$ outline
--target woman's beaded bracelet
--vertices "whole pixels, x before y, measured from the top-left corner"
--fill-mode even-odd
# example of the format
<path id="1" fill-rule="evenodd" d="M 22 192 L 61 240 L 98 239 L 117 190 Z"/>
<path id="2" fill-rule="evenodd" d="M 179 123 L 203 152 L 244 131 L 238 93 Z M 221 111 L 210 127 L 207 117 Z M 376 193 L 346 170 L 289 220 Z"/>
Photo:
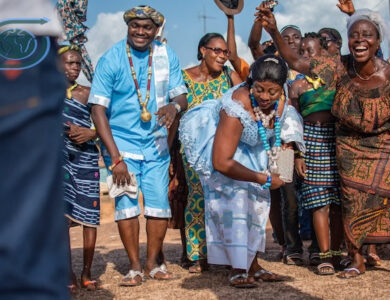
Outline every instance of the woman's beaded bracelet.
<path id="1" fill-rule="evenodd" d="M 264 175 L 267 175 L 267 180 L 265 184 L 261 185 L 262 189 L 269 189 L 271 187 L 272 183 L 272 177 L 270 173 L 268 172 Z"/>
<path id="2" fill-rule="evenodd" d="M 123 162 L 123 156 L 120 156 L 113 164 L 108 167 L 108 168 L 111 172 L 122 160 Z"/>

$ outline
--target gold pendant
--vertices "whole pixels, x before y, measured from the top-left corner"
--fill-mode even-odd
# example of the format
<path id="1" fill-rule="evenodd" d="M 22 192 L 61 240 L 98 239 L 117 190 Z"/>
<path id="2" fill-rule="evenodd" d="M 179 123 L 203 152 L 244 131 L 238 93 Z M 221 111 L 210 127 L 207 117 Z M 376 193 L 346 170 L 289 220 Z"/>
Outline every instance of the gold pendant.
<path id="1" fill-rule="evenodd" d="M 148 122 L 150 121 L 152 117 L 150 112 L 147 110 L 145 105 L 144 104 L 142 105 L 141 120 L 144 122 Z"/>

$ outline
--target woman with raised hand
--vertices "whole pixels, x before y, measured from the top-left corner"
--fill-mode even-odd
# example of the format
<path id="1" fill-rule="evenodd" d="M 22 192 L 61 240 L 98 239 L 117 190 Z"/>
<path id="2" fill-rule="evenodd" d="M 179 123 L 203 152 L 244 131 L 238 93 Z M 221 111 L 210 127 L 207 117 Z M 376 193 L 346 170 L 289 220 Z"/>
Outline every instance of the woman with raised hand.
<path id="1" fill-rule="evenodd" d="M 263 269 L 258 263 L 255 252 L 265 250 L 265 231 L 269 213 L 270 199 L 269 189 L 276 189 L 285 183 L 278 176 L 279 169 L 277 162 L 282 147 L 294 147 L 304 152 L 302 122 L 295 109 L 288 104 L 284 96 L 283 86 L 287 78 L 287 66 L 281 58 L 273 55 L 260 57 L 251 67 L 250 74 L 246 82 L 230 90 L 218 101 L 208 101 L 191 110 L 183 117 L 179 128 L 180 136 L 188 162 L 199 175 L 202 182 L 205 200 L 205 213 L 208 259 L 210 264 L 228 265 L 233 268 L 229 281 L 233 287 L 256 287 L 255 280 L 272 281 L 280 280 L 279 276 Z"/>
<path id="2" fill-rule="evenodd" d="M 238 74 L 225 65 L 229 56 L 229 51 L 223 36 L 217 33 L 208 33 L 199 40 L 197 59 L 200 61 L 200 65 L 183 70 L 183 78 L 188 90 L 187 98 L 188 104 L 188 110 L 195 107 L 203 102 L 219 98 L 231 87 L 242 82 Z M 207 267 L 207 256 L 206 237 L 204 221 L 204 199 L 202 186 L 196 171 L 190 167 L 183 152 L 183 161 L 188 189 L 187 206 L 185 210 L 185 229 L 187 248 L 187 255 L 192 264 L 189 268 L 189 273 L 196 273 L 200 272 Z"/>
<path id="3" fill-rule="evenodd" d="M 280 53 L 293 68 L 312 77 L 321 78 L 328 89 L 336 91 L 332 111 L 337 120 L 336 133 L 336 154 L 341 180 L 341 190 L 343 213 L 344 231 L 349 252 L 353 257 L 353 263 L 339 275 L 344 278 L 356 277 L 365 272 L 364 260 L 362 254 L 362 247 L 364 243 L 390 243 L 390 205 L 389 201 L 390 193 L 390 149 L 390 87 L 389 83 L 390 67 L 388 63 L 376 56 L 381 42 L 386 37 L 387 27 L 379 14 L 367 9 L 356 11 L 350 18 L 347 25 L 348 33 L 348 43 L 350 54 L 341 58 L 317 57 L 310 59 L 299 57 L 288 48 L 278 32 L 275 19 L 271 11 L 260 8 L 259 19 L 265 29 L 269 32 L 277 46 Z"/>

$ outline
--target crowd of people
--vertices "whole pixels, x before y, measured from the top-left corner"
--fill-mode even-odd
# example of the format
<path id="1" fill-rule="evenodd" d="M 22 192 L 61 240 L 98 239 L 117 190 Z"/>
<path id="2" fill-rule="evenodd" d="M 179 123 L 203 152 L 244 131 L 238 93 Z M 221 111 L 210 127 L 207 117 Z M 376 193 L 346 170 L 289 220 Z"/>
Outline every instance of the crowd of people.
<path id="1" fill-rule="evenodd" d="M 288 265 L 304 265 L 301 232 L 305 226 L 311 227 L 309 260 L 318 275 L 331 275 L 339 271 L 340 278 L 352 278 L 365 273 L 367 264 L 380 265 L 375 244 L 390 243 L 390 66 L 381 56 L 380 46 L 386 37 L 386 25 L 377 13 L 367 9 L 355 10 L 352 0 L 339 0 L 338 8 L 350 16 L 347 25 L 349 55 L 341 55 L 342 38 L 337 30 L 330 28 L 304 33 L 295 25 L 289 25 L 279 30 L 269 1 L 264 1 L 254 11 L 256 18 L 250 33 L 248 44 L 255 62 L 250 66 L 237 52 L 233 15 L 227 13 L 227 41 L 220 33 L 208 33 L 200 39 L 197 51 L 198 65 L 182 70 L 175 52 L 165 43 L 156 38 L 159 28 L 164 24 L 164 15 L 149 6 L 137 6 L 125 12 L 123 18 L 128 27 L 127 36 L 111 48 L 98 60 L 91 88 L 78 85 L 76 80 L 82 68 L 83 57 L 79 47 L 72 45 L 60 47 L 59 51 L 68 83 L 63 114 L 65 149 L 63 165 L 66 209 L 65 213 L 70 225 L 83 225 L 84 259 L 80 285 L 92 291 L 100 286 L 92 278 L 91 271 L 99 219 L 99 152 L 103 159 L 119 195 L 115 199 L 115 219 L 131 268 L 120 284 L 124 286 L 140 286 L 146 277 L 158 280 L 177 280 L 176 275 L 168 271 L 163 252 L 163 242 L 168 226 L 180 229 L 183 249 L 182 264 L 192 273 L 204 272 L 210 264 L 230 266 L 229 284 L 238 288 L 256 287 L 256 280 L 278 281 L 284 278 L 262 268 L 256 254 L 265 250 L 267 220 L 271 222 L 277 242 L 281 245 L 281 260 Z M 141 265 L 139 247 L 140 191 L 142 195 L 147 237 L 146 265 Z M 77 276 L 72 271 L 69 288 L 72 293 L 77 291 Z M 263 29 L 270 34 L 272 40 L 260 44 Z M 291 180 L 284 176 L 286 170 L 296 168 Z M 137 186 L 137 193 L 128 193 L 130 186 Z M 368 245 L 366 259 L 363 255 L 363 245 Z M 300 221 L 301 212 L 308 217 Z M 226 66 L 228 59 L 233 69 Z"/>

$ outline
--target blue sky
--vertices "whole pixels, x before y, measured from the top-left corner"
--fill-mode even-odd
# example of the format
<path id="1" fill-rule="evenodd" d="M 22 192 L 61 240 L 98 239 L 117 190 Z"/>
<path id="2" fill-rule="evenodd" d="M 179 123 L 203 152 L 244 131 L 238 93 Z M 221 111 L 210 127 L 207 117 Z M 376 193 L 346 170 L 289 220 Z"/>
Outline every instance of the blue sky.
<path id="1" fill-rule="evenodd" d="M 227 20 L 222 11 L 218 9 L 213 0 L 144 0 L 140 1 L 120 0 L 89 0 L 86 26 L 89 26 L 87 49 L 91 54 L 92 60 L 95 64 L 99 57 L 113 44 L 126 36 L 126 28 L 122 18 L 122 12 L 138 4 L 150 5 L 163 13 L 167 20 L 165 34 L 169 44 L 177 53 L 184 68 L 198 63 L 196 57 L 196 52 L 198 41 L 203 35 L 203 21 L 198 17 L 204 13 L 211 18 L 207 20 L 207 31 L 225 34 L 227 30 Z M 303 32 L 316 31 L 323 27 L 333 27 L 339 30 L 346 42 L 346 16 L 341 13 L 336 6 L 338 0 L 280 0 L 275 12 L 279 28 L 288 24 L 294 24 L 300 26 Z M 245 5 L 243 11 L 235 17 L 237 43 L 239 55 L 251 62 L 250 52 L 246 44 L 254 18 L 255 8 L 261 1 L 245 0 Z M 388 0 L 354 0 L 356 8 L 368 8 L 380 11 L 383 17 L 389 20 L 389 13 Z M 263 40 L 268 39 L 267 35 L 263 33 Z M 344 45 L 343 52 L 348 53 L 347 49 Z"/>

